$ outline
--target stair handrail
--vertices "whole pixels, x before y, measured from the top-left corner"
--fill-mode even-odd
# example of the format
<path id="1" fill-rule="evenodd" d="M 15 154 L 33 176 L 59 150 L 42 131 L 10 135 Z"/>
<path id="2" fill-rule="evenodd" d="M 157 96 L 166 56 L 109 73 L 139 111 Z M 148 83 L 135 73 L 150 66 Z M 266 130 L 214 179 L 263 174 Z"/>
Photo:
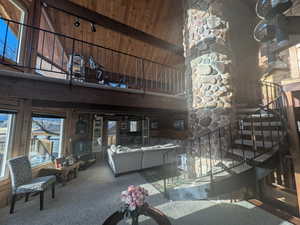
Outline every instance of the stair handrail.
<path id="1" fill-rule="evenodd" d="M 256 83 L 262 92 L 265 87 L 268 93 L 268 88 L 271 88 L 274 95 L 277 94 L 271 98 L 268 95 L 266 99 L 263 98 L 263 93 L 262 94 L 262 104 L 257 104 L 258 110 L 255 112 L 260 111 L 260 118 L 261 116 L 261 110 L 262 110 L 268 113 L 272 113 L 271 112 L 277 116 L 282 124 L 283 130 L 280 136 L 278 144 L 282 144 L 283 141 L 286 134 L 287 124 L 287 116 L 285 107 L 286 107 L 287 98 L 283 89 L 281 85 L 274 83 L 264 81 L 260 81 Z M 243 148 L 243 160 L 241 160 L 237 163 L 233 163 L 232 166 L 228 167 L 225 166 L 224 169 L 216 172 L 213 171 L 212 158 L 212 150 L 210 145 L 211 137 L 215 134 L 219 134 L 220 138 L 220 133 L 225 132 L 228 130 L 231 136 L 232 136 L 232 127 L 236 124 L 239 126 L 244 126 L 239 123 L 248 117 L 246 116 L 236 120 L 228 124 L 210 131 L 202 133 L 197 139 L 193 138 L 189 140 L 184 144 L 186 153 L 193 153 L 193 146 L 199 142 L 198 152 L 201 156 L 201 139 L 208 137 L 209 151 L 209 164 L 210 170 L 203 176 L 209 176 L 212 183 L 214 179 L 214 175 L 218 174 L 236 167 L 253 160 L 263 154 L 265 154 L 265 152 L 254 154 L 252 158 L 245 156 L 245 151 Z M 272 108 L 272 105 L 278 106 L 280 108 L 279 112 Z M 269 151 L 274 151 L 274 147 L 279 145 L 273 145 L 273 141 Z M 222 149 L 220 146 L 221 160 L 222 164 Z M 167 188 L 165 186 L 165 195 L 168 196 L 166 192 Z M 166 184 L 166 175 L 164 179 L 164 184 Z M 270 129 L 271 136 L 273 135 L 273 131 Z M 225 146 L 229 149 L 233 148 L 230 146 Z M 232 145 L 232 137 L 231 137 L 230 145 Z M 166 164 L 165 160 L 163 164 Z M 263 142 L 264 149 L 265 147 Z"/>

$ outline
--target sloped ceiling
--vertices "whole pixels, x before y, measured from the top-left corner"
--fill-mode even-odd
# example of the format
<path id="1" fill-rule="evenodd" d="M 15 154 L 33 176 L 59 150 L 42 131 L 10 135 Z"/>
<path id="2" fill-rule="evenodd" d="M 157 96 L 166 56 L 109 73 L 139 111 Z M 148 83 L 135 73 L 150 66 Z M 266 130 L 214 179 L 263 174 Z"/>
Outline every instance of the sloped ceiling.
<path id="1" fill-rule="evenodd" d="M 182 46 L 183 9 L 181 0 L 98 0 L 72 0 L 72 2 L 104 15 L 108 17 L 152 35 L 175 45 Z M 130 54 L 165 64 L 174 65 L 183 63 L 183 57 L 179 56 L 174 53 L 153 46 L 99 26 L 96 26 L 97 31 L 95 33 L 91 32 L 90 23 L 82 20 L 79 28 L 74 27 L 73 24 L 76 18 L 72 16 L 51 8 L 45 8 L 57 32 L 62 33 L 83 40 Z"/>

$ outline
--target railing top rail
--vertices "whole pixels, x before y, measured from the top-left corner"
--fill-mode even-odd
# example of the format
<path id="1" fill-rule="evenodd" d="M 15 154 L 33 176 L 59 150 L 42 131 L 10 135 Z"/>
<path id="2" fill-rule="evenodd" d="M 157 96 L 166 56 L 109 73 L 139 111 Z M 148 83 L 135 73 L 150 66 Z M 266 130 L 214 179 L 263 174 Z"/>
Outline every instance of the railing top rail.
<path id="1" fill-rule="evenodd" d="M 148 59 L 144 58 L 134 55 L 121 51 L 110 48 L 93 43 L 82 40 L 63 34 L 56 32 L 55 32 L 38 27 L 30 25 L 16 21 L 5 18 L 0 16 L 0 19 L 4 20 L 10 23 L 14 23 L 22 26 L 31 28 L 37 30 L 41 31 L 55 35 L 65 38 L 66 38 L 85 44 L 100 48 L 114 52 L 121 54 L 138 59 L 139 60 L 145 61 L 151 63 L 161 66 L 165 67 L 179 71 L 181 71 L 182 70 L 174 66 L 168 65 L 161 63 Z"/>
<path id="2" fill-rule="evenodd" d="M 260 81 L 261 84 L 269 85 L 274 86 L 276 86 L 282 89 L 282 86 L 279 84 L 273 82 L 267 81 Z"/>

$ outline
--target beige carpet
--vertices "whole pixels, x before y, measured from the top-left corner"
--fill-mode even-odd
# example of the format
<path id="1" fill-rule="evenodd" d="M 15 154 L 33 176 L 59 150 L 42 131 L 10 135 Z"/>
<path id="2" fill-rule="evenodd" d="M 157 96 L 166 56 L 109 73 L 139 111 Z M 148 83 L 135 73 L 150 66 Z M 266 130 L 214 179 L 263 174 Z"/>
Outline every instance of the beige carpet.
<path id="1" fill-rule="evenodd" d="M 151 195 L 148 202 L 153 206 L 159 208 L 168 216 L 173 225 L 242 225 L 287 225 L 290 224 L 262 210 L 257 208 L 246 202 L 242 202 L 235 204 L 230 204 L 225 202 L 211 201 L 168 201 L 151 185 L 146 183 L 143 177 L 136 173 L 122 176 L 115 178 L 108 167 L 103 163 L 99 163 L 84 171 L 80 172 L 78 178 L 69 182 L 65 187 L 57 186 L 56 199 L 52 200 L 49 192 L 47 193 L 45 203 L 45 211 L 39 211 L 39 201 L 38 196 L 32 198 L 29 202 L 25 203 L 22 200 L 17 202 L 15 214 L 9 215 L 9 207 L 0 209 L 0 225 L 101 225 L 104 220 L 111 214 L 119 208 L 120 202 L 119 196 L 122 190 L 126 189 L 128 185 L 132 184 L 137 185 L 142 185 L 149 190 Z M 145 218 L 141 218 L 141 225 L 151 225 L 155 223 Z M 125 225 L 131 223 L 121 223 Z"/>

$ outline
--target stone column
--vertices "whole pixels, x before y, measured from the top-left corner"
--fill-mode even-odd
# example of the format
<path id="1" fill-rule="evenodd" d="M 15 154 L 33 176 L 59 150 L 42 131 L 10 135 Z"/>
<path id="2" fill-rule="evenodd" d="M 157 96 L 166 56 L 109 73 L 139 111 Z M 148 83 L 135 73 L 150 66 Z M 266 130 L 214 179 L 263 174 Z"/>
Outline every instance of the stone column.
<path id="1" fill-rule="evenodd" d="M 231 78 L 233 73 L 231 64 L 232 62 L 230 43 L 228 33 L 230 28 L 230 24 L 224 15 L 223 11 L 226 6 L 226 0 L 199 0 L 196 4 L 194 0 L 186 0 L 184 34 L 184 39 L 186 74 L 189 114 L 189 126 L 194 139 L 199 140 L 197 138 L 210 131 L 213 131 L 230 123 L 233 116 L 233 107 L 232 103 L 233 95 L 233 90 Z M 218 134 L 211 137 L 212 150 L 213 152 L 212 157 L 219 158 L 219 144 L 217 138 Z M 208 156 L 208 141 L 202 146 L 206 146 L 206 150 L 201 147 L 202 156 Z M 227 140 L 222 130 L 222 144 L 225 148 Z"/>

